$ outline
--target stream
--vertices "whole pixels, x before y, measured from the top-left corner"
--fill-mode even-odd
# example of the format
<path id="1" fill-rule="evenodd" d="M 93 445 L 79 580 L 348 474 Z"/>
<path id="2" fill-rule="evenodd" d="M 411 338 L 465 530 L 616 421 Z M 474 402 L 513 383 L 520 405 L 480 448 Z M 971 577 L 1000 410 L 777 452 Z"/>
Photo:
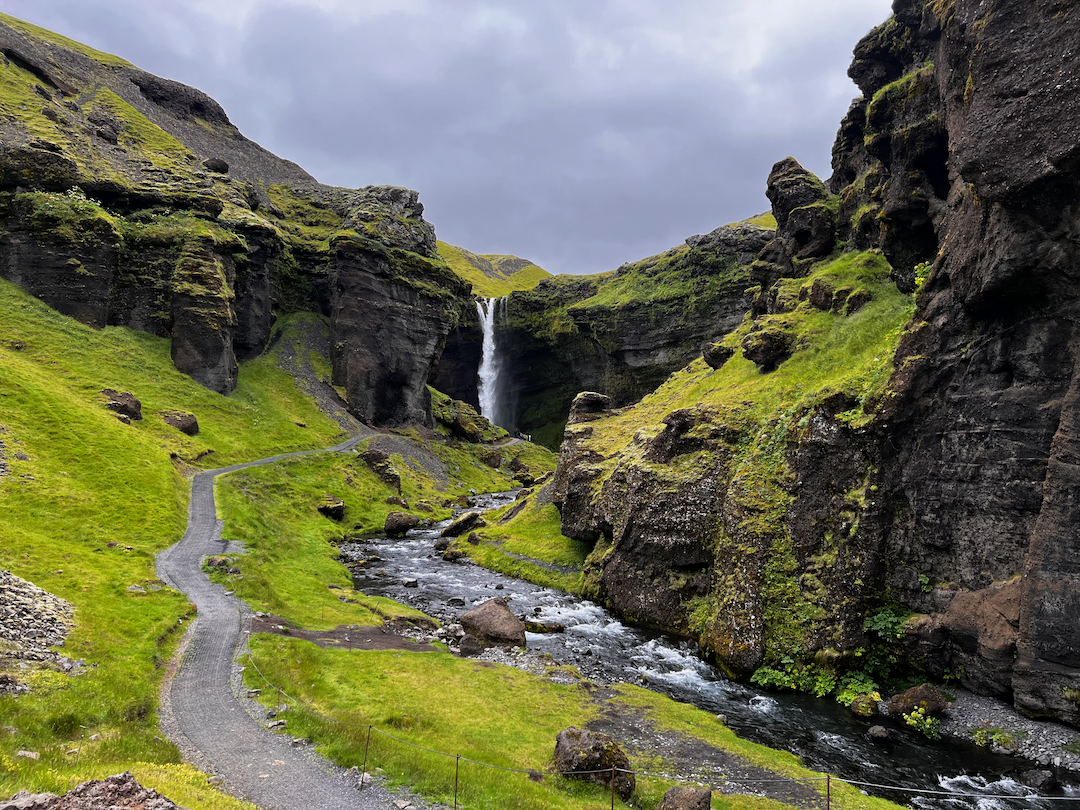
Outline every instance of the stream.
<path id="1" fill-rule="evenodd" d="M 1064 804 L 1030 798 L 1038 794 L 1007 776 L 1036 766 L 1032 763 L 953 741 L 932 742 L 915 733 L 897 729 L 895 742 L 887 748 L 869 742 L 865 733 L 878 720 L 864 721 L 831 700 L 791 692 L 775 693 L 730 681 L 700 656 L 696 644 L 683 639 L 623 624 L 600 606 L 572 595 L 495 573 L 465 560 L 448 563 L 433 547 L 448 521 L 409 531 L 404 539 L 377 537 L 342 546 L 342 551 L 370 560 L 368 565 L 353 569 L 354 588 L 366 594 L 385 596 L 417 608 L 445 623 L 455 622 L 462 613 L 495 596 L 509 597 L 511 610 L 543 622 L 564 624 L 565 633 L 527 633 L 527 649 L 533 653 L 548 653 L 557 663 L 574 665 L 583 676 L 600 684 L 634 683 L 727 718 L 727 725 L 744 738 L 798 755 L 807 767 L 850 780 L 956 793 L 1018 796 L 1018 800 L 948 796 L 911 798 L 910 794 L 875 790 L 870 792 L 915 808 L 1053 808 Z M 513 501 L 514 492 L 473 497 L 474 509 L 493 509 Z M 404 587 L 403 579 L 417 579 L 418 587 Z M 1066 788 L 1067 797 L 1080 796 L 1080 789 Z M 447 605 L 451 599 L 465 600 L 465 607 Z"/>

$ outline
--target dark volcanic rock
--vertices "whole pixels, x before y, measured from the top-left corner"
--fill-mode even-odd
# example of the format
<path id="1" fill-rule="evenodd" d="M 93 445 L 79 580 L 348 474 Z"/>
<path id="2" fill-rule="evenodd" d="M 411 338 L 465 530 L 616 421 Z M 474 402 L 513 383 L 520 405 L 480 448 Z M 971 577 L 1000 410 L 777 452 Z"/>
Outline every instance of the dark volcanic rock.
<path id="1" fill-rule="evenodd" d="M 193 414 L 184 412 L 174 411 L 163 413 L 163 421 L 170 426 L 189 436 L 197 435 L 199 431 L 199 427 L 197 419 Z"/>
<path id="2" fill-rule="evenodd" d="M 416 527 L 420 522 L 420 518 L 414 515 L 398 511 L 392 511 L 387 516 L 384 525 L 384 530 L 387 535 L 393 537 L 403 536 L 407 531 Z"/>
<path id="3" fill-rule="evenodd" d="M 119 392 L 113 389 L 103 389 L 102 392 L 107 398 L 106 407 L 118 414 L 122 415 L 134 420 L 142 420 L 141 402 L 134 395 L 129 392 Z"/>
<path id="4" fill-rule="evenodd" d="M 733 356 L 735 351 L 732 347 L 726 346 L 720 343 L 707 343 L 702 345 L 701 349 L 703 358 L 710 368 L 717 369 L 721 367 Z"/>
<path id="5" fill-rule="evenodd" d="M 611 400 L 608 396 L 595 392 L 582 392 L 575 397 L 571 405 L 568 424 L 576 424 L 588 421 L 600 415 L 605 410 L 611 407 Z"/>
<path id="6" fill-rule="evenodd" d="M 486 526 L 486 522 L 480 512 L 473 511 L 464 513 L 457 518 L 441 532 L 441 536 L 446 537 L 456 537 L 471 531 L 474 529 Z"/>
<path id="7" fill-rule="evenodd" d="M 924 683 L 893 696 L 888 701 L 887 708 L 891 717 L 899 718 L 903 715 L 908 714 L 919 708 L 923 709 L 928 717 L 935 717 L 947 710 L 950 704 L 941 691 L 931 684 Z"/>
<path id="8" fill-rule="evenodd" d="M 473 635 L 483 646 L 525 647 L 525 624 L 506 606 L 506 599 L 496 598 L 485 602 L 462 615 L 460 622 L 466 633 Z"/>
<path id="9" fill-rule="evenodd" d="M 628 801 L 635 790 L 636 782 L 629 759 L 611 736 L 603 733 L 570 727 L 557 734 L 554 758 L 554 769 L 560 774 L 593 782 L 615 792 L 623 802 Z"/>
<path id="10" fill-rule="evenodd" d="M 320 501 L 317 508 L 319 513 L 327 517 L 336 521 L 340 521 L 344 519 L 345 509 L 345 504 L 343 500 L 335 496 L 329 494 L 325 494 Z"/>
<path id="11" fill-rule="evenodd" d="M 332 242 L 331 279 L 331 340 L 334 383 L 345 387 L 350 411 L 365 423 L 378 425 L 433 424 L 427 383 L 447 335 L 455 322 L 459 304 L 451 292 L 440 293 L 435 285 L 421 283 L 425 275 L 433 277 L 447 289 L 463 296 L 468 293 L 463 283 L 447 271 L 440 275 L 435 265 L 417 256 L 389 251 L 368 240 L 341 237 Z"/>

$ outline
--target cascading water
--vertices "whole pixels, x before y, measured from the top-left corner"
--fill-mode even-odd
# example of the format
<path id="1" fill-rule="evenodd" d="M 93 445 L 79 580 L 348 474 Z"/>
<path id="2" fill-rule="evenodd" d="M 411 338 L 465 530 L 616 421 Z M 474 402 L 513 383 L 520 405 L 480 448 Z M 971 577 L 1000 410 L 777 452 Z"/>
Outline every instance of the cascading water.
<path id="1" fill-rule="evenodd" d="M 505 420 L 499 396 L 499 379 L 500 365 L 496 348 L 494 328 L 499 299 L 491 298 L 484 300 L 477 299 L 476 305 L 482 328 L 482 356 L 478 378 L 478 399 L 482 415 L 493 423 L 501 426 Z"/>

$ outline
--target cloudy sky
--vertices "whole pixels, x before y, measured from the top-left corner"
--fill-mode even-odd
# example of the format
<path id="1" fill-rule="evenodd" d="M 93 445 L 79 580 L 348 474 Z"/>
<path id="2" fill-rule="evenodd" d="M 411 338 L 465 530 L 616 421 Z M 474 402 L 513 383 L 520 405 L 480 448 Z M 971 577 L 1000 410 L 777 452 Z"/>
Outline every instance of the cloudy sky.
<path id="1" fill-rule="evenodd" d="M 353 187 L 378 183 L 417 188 L 440 238 L 479 253 L 511 253 L 531 259 L 553 272 L 589 274 L 681 244 L 683 238 L 768 209 L 763 187 L 771 164 L 790 154 L 823 177 L 828 175 L 830 150 L 840 119 L 857 90 L 845 75 L 852 48 L 863 34 L 889 17 L 888 0 L 304 0 L 0 0 L 1 10 L 123 57 L 153 73 L 199 87 L 219 101 L 242 132 L 279 155 L 294 160 L 324 183 Z"/>

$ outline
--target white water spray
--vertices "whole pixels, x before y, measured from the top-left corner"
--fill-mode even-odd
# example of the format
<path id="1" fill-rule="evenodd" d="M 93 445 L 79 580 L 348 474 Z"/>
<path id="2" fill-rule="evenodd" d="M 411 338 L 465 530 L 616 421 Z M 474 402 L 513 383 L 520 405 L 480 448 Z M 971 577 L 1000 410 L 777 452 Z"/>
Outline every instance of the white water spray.
<path id="1" fill-rule="evenodd" d="M 498 425 L 502 416 L 499 412 L 498 391 L 498 382 L 500 367 L 496 350 L 494 327 L 498 300 L 493 298 L 482 301 L 478 299 L 476 303 L 478 315 L 482 326 L 482 360 L 479 368 L 478 399 L 482 415 Z"/>

